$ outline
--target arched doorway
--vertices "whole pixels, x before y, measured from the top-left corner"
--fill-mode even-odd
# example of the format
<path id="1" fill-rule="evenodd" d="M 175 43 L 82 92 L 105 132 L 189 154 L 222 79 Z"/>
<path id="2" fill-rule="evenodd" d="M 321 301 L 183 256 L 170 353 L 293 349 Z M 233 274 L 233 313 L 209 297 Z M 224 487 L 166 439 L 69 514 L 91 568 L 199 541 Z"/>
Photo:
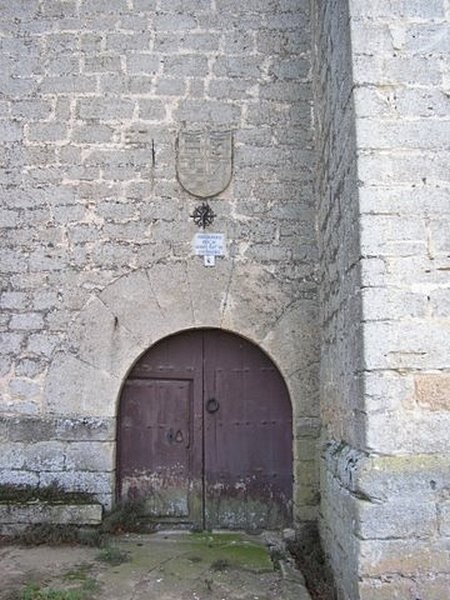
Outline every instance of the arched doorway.
<path id="1" fill-rule="evenodd" d="M 252 343 L 234 334 L 216 329 L 188 331 L 163 339 L 142 356 L 131 371 L 124 385 L 120 400 L 118 430 L 118 495 L 121 500 L 142 499 L 148 515 L 160 521 L 185 522 L 201 528 L 277 528 L 290 525 L 292 517 L 292 409 L 286 386 L 279 372 L 268 356 Z"/>

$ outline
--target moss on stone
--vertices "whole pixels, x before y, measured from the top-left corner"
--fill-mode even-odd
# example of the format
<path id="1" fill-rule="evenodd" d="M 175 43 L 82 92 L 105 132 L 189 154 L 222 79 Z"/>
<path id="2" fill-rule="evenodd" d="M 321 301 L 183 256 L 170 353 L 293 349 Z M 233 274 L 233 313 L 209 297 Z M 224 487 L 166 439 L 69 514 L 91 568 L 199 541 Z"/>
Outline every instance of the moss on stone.
<path id="1" fill-rule="evenodd" d="M 5 485 L 0 485 L 0 503 L 7 504 L 19 504 L 37 501 L 59 504 L 91 504 L 93 501 L 93 495 L 83 492 L 68 492 L 56 484 L 42 487 L 25 486 Z"/>
<path id="2" fill-rule="evenodd" d="M 203 550 L 212 565 L 221 563 L 226 564 L 231 568 L 239 568 L 256 572 L 268 572 L 273 570 L 273 565 L 267 549 L 264 545 L 255 542 L 238 533 L 195 533 L 190 537 L 194 543 L 197 553 L 203 546 Z"/>

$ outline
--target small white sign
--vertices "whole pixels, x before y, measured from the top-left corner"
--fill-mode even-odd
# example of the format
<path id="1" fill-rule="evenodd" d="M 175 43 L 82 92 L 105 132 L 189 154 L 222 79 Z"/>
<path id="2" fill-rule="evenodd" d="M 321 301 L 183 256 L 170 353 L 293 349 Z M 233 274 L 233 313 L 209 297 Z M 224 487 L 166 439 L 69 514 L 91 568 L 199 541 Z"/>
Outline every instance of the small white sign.
<path id="1" fill-rule="evenodd" d="M 197 233 L 194 237 L 192 244 L 194 252 L 197 256 L 225 256 L 225 235 L 220 233 Z"/>

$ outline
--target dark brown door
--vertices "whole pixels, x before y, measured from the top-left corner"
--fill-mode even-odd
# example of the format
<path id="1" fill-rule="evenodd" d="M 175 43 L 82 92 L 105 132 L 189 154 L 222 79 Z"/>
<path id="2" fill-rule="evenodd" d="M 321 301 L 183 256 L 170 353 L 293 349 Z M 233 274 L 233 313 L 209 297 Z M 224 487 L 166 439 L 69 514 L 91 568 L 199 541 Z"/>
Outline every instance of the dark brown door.
<path id="1" fill-rule="evenodd" d="M 290 401 L 283 379 L 269 358 L 253 344 L 235 335 L 218 330 L 197 330 L 176 335 L 162 341 L 149 350 L 138 362 L 129 375 L 122 392 L 119 417 L 118 472 L 119 496 L 123 499 L 144 499 L 148 515 L 161 520 L 184 521 L 200 527 L 217 527 L 253 529 L 282 527 L 291 523 L 292 485 L 292 418 Z"/>
<path id="2" fill-rule="evenodd" d="M 202 448 L 203 410 L 201 401 L 203 386 L 202 339 L 195 331 L 164 339 L 142 356 L 130 373 L 122 392 L 119 411 L 118 444 L 118 493 L 121 500 L 144 500 L 147 514 L 160 520 L 178 520 L 200 524 L 203 518 L 203 471 Z"/>

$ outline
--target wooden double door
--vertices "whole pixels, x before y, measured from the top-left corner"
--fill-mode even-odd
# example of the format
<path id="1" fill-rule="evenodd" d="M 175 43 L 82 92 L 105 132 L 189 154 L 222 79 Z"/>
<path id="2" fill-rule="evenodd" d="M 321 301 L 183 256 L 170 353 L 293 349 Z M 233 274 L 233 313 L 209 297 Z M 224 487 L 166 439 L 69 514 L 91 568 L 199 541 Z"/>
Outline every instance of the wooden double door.
<path id="1" fill-rule="evenodd" d="M 121 500 L 143 500 L 147 514 L 156 520 L 187 523 L 199 528 L 266 529 L 288 526 L 291 522 L 292 500 L 292 410 L 287 390 L 281 375 L 269 358 L 259 348 L 240 337 L 221 330 L 209 329 L 187 331 L 162 340 L 143 355 L 132 370 L 123 388 L 119 410 L 118 437 L 118 495 Z"/>

